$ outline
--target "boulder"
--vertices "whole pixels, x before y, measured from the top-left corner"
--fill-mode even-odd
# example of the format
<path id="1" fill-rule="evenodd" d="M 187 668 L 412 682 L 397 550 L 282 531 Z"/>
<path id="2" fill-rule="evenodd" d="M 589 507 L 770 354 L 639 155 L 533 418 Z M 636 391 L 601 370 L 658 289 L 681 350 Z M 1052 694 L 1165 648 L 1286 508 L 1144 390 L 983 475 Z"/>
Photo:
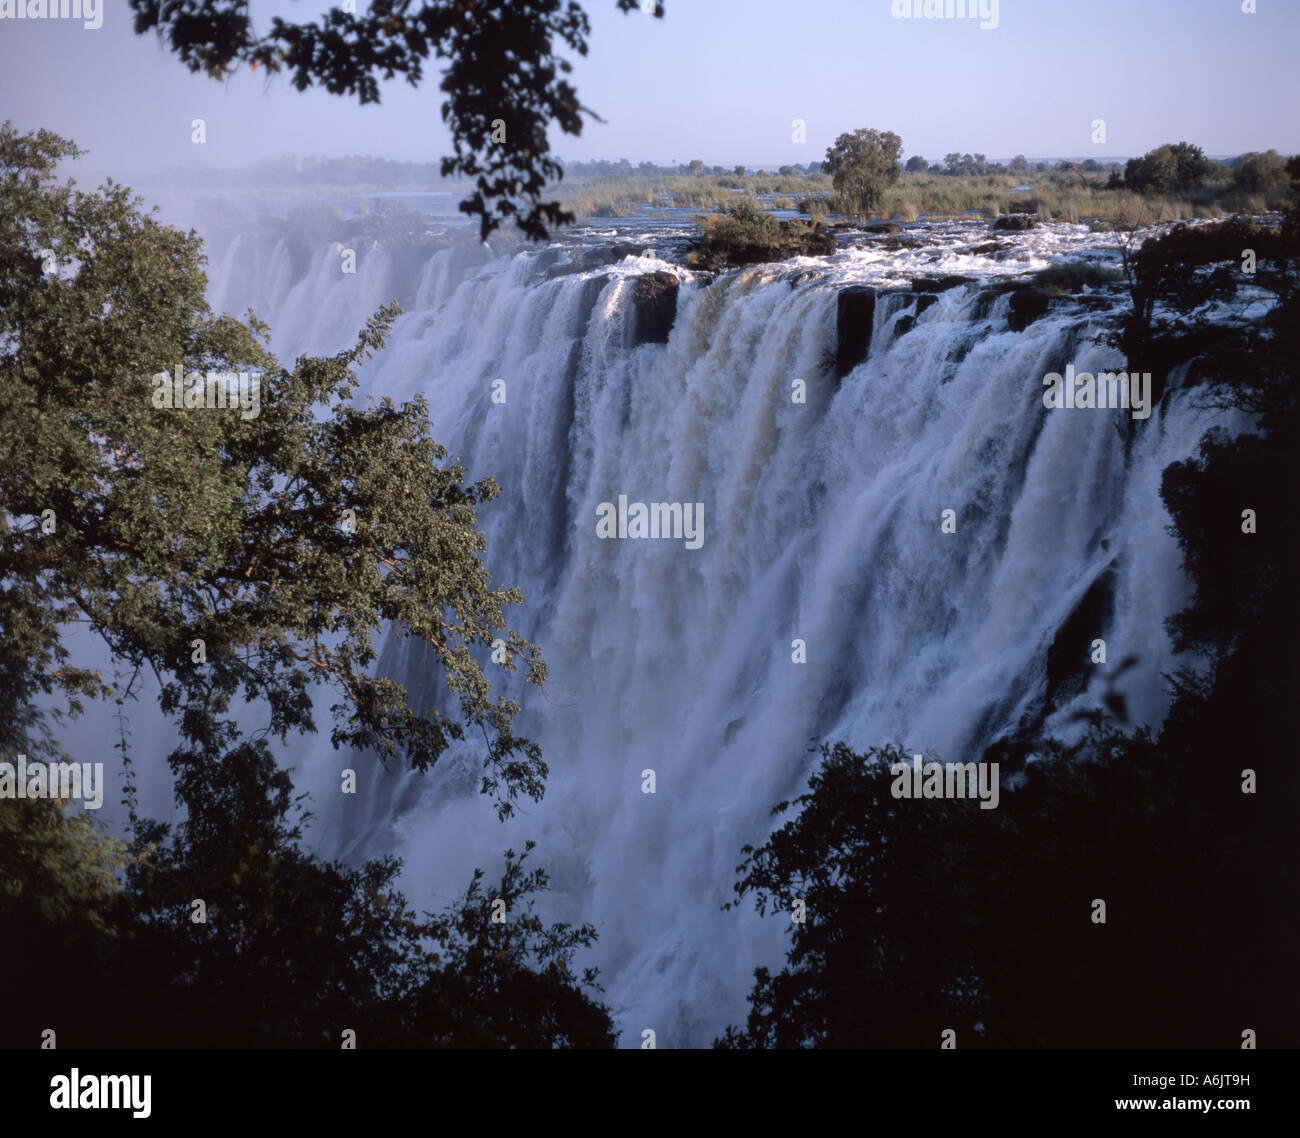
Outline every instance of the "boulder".
<path id="1" fill-rule="evenodd" d="M 1049 296 L 1040 290 L 1033 288 L 1023 288 L 1012 292 L 1010 298 L 1010 312 L 1008 326 L 1012 331 L 1021 332 L 1047 311 L 1050 301 Z"/>
<path id="2" fill-rule="evenodd" d="M 919 293 L 940 293 L 952 288 L 975 282 L 975 278 L 957 275 L 949 275 L 936 278 L 913 278 L 912 283 L 912 291 Z"/>
<path id="3" fill-rule="evenodd" d="M 1036 227 L 1036 220 L 1030 215 L 1017 213 L 999 216 L 992 222 L 992 229 L 996 231 L 1018 231 L 1031 230 Z"/>

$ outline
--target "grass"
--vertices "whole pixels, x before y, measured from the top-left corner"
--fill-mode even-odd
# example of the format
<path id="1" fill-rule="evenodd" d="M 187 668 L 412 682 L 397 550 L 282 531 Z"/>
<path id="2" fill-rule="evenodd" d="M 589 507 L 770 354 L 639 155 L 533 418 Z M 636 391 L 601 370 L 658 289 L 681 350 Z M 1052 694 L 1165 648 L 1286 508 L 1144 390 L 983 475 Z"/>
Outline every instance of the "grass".
<path id="1" fill-rule="evenodd" d="M 1138 209 L 1149 222 L 1221 217 L 1236 212 L 1255 214 L 1283 208 L 1290 200 L 1286 188 L 1246 194 L 1224 179 L 1195 192 L 1177 196 L 1137 195 L 1125 189 L 1110 189 L 1104 176 L 1054 171 L 1048 173 L 963 176 L 904 174 L 886 190 L 871 218 L 913 221 L 922 215 L 948 217 L 978 214 L 989 218 L 1015 211 L 1031 212 L 1048 221 L 1122 223 Z M 760 195 L 777 197 L 758 202 L 761 208 L 797 209 L 814 217 L 836 213 L 837 204 L 829 175 L 789 175 L 619 177 L 580 179 L 551 186 L 550 194 L 579 217 L 619 217 L 635 215 L 643 206 L 674 206 L 717 213 L 743 202 L 753 203 Z M 1024 184 L 1030 189 L 1011 193 Z"/>
<path id="2" fill-rule="evenodd" d="M 697 177 L 686 175 L 645 178 L 639 177 L 582 179 L 557 183 L 548 189 L 549 194 L 580 217 L 625 216 L 636 213 L 642 205 L 663 205 L 717 211 L 760 195 L 781 195 L 783 203 L 772 208 L 794 208 L 795 199 L 811 192 L 824 192 L 830 189 L 830 177 L 821 175 L 799 176 L 760 175 L 737 178 L 734 174 Z M 614 214 L 598 212 L 603 208 L 616 208 L 627 212 Z"/>

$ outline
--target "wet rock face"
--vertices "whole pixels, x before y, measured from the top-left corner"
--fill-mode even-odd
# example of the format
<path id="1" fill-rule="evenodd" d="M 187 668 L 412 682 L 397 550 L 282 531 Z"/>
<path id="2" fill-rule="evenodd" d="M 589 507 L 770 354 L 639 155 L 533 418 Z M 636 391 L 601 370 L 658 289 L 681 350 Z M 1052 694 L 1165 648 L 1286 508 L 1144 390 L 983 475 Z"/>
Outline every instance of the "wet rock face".
<path id="1" fill-rule="evenodd" d="M 937 303 L 938 297 L 934 292 L 916 294 L 902 293 L 914 301 L 915 307 L 914 312 L 900 317 L 894 325 L 894 339 L 898 338 L 910 331 L 919 317 L 930 307 Z"/>
<path id="2" fill-rule="evenodd" d="M 1036 222 L 1033 217 L 1026 214 L 1017 213 L 1000 216 L 993 221 L 991 228 L 995 231 L 1020 231 L 1031 230 L 1036 227 Z"/>
<path id="3" fill-rule="evenodd" d="M 913 278 L 912 283 L 912 291 L 919 293 L 938 293 L 966 284 L 975 282 L 976 278 L 958 275 L 950 275 L 936 278 Z"/>
<path id="4" fill-rule="evenodd" d="M 1021 332 L 1046 312 L 1051 298 L 1043 291 L 1033 288 L 1025 288 L 1012 292 L 1010 299 L 1009 327 L 1012 331 Z"/>
<path id="5" fill-rule="evenodd" d="M 836 347 L 835 358 L 837 379 L 841 379 L 868 358 L 878 294 L 876 290 L 868 286 L 850 286 L 837 295 Z M 898 318 L 893 327 L 894 339 L 909 332 L 921 314 L 938 302 L 938 288 L 929 291 L 887 290 L 888 295 L 898 295 L 906 298 L 915 306 L 914 311 Z M 968 278 L 941 278 L 964 284 Z"/>
<path id="6" fill-rule="evenodd" d="M 1049 647 L 1046 660 L 1047 682 L 1046 705 L 1051 707 L 1082 692 L 1094 667 L 1089 662 L 1089 647 L 1098 630 L 1107 627 L 1113 617 L 1115 594 L 1118 583 L 1118 575 L 1113 561 L 1096 578 L 1059 628 Z"/>
<path id="7" fill-rule="evenodd" d="M 678 293 L 680 282 L 674 274 L 666 271 L 655 271 L 638 277 L 634 282 L 632 294 L 634 313 L 631 325 L 631 347 L 646 343 L 667 343 L 675 319 Z"/>
<path id="8" fill-rule="evenodd" d="M 876 290 L 867 286 L 852 286 L 840 291 L 837 296 L 837 309 L 836 378 L 841 379 L 867 358 L 873 328 L 876 299 Z"/>

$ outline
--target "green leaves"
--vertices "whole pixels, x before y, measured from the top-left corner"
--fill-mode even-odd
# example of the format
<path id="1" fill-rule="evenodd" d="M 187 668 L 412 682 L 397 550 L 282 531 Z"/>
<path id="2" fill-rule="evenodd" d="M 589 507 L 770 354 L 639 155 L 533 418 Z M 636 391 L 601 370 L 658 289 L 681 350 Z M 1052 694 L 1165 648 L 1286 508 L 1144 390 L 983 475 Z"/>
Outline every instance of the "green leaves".
<path id="1" fill-rule="evenodd" d="M 429 59 L 447 60 L 440 87 L 445 96 L 439 115 L 451 129 L 454 154 L 443 159 L 442 176 L 463 175 L 474 178 L 475 192 L 460 203 L 461 210 L 479 218 L 483 239 L 509 219 L 531 238 L 544 239 L 548 227 L 574 220 L 557 202 L 540 201 L 544 187 L 564 174 L 552 158 L 547 133 L 552 122 L 571 135 L 581 134 L 583 114 L 600 119 L 579 102 L 576 90 L 563 77 L 572 67 L 555 53 L 557 45 L 585 56 L 590 26 L 585 10 L 572 0 L 485 0 L 474 3 L 388 1 L 351 13 L 334 6 L 315 22 L 291 23 L 274 16 L 266 33 L 257 32 L 243 0 L 131 0 L 137 35 L 155 30 L 188 69 L 222 79 L 241 61 L 269 73 L 286 72 L 299 92 L 318 83 L 333 95 L 354 96 L 363 104 L 380 102 L 379 81 L 401 76 L 412 86 L 420 86 Z M 616 0 L 624 13 L 645 7 L 635 0 Z M 663 15 L 662 1 L 653 14 Z"/>
<path id="2" fill-rule="evenodd" d="M 10 523 L 0 542 L 4 674 L 16 705 L 44 692 L 104 693 L 94 676 L 69 666 L 58 630 L 71 619 L 86 621 L 127 665 L 159 675 L 165 712 L 179 715 L 183 737 L 197 745 L 211 740 L 235 697 L 268 705 L 273 736 L 314 729 L 307 688 L 325 682 L 340 692 L 333 741 L 426 769 L 467 726 L 483 728 L 491 773 L 487 785 L 507 815 L 516 794 L 540 797 L 545 769 L 535 749 L 509 731 L 518 705 L 495 697 L 478 659 L 506 626 L 506 609 L 524 598 L 489 581 L 475 509 L 499 493 L 490 479 L 472 485 L 429 434 L 426 404 L 350 406 L 358 366 L 381 349 L 400 309 L 388 304 L 370 319 L 351 350 L 332 358 L 303 358 L 288 372 L 262 346 L 267 329 L 207 310 L 200 242 L 143 216 L 121 188 L 32 197 L 32 181 L 48 182 L 56 159 L 72 150 L 53 136 L 21 139 L 8 127 L 1 139 L 9 273 L 0 279 L 1 315 L 0 501 Z M 410 706 L 403 686 L 368 674 L 375 657 L 374 636 L 391 624 L 425 641 L 460 714 Z M 183 372 L 260 375 L 257 418 L 218 408 L 155 407 L 150 375 Z M 77 258 L 60 273 L 36 279 L 20 250 L 77 249 Z M 529 682 L 540 685 L 547 674 L 537 648 L 506 632 Z M 189 645 L 198 638 L 213 648 L 205 665 L 192 665 Z M 32 523 L 48 507 L 58 521 L 52 534 Z"/>
<path id="3" fill-rule="evenodd" d="M 52 182 L 56 162 L 76 149 L 48 132 L 20 137 L 7 123 L 0 131 L 0 719 L 11 747 L 37 735 L 48 748 L 49 724 L 85 696 L 110 697 L 117 687 L 71 658 L 66 632 L 82 623 L 106 644 L 130 695 L 142 670 L 157 678 L 162 712 L 174 720 L 181 740 L 168 757 L 181 821 L 172 826 L 137 818 L 127 775 L 136 845 L 130 851 L 43 804 L 0 802 L 6 967 L 30 955 L 87 978 L 97 1001 L 43 995 L 38 1006 L 7 1009 L 16 1032 L 54 1016 L 77 1038 L 115 1045 L 320 1043 L 352 1024 L 372 1043 L 610 1044 L 609 1016 L 567 972 L 567 960 L 595 931 L 543 925 L 528 913 L 527 897 L 546 883 L 509 854 L 501 895 L 518 902 L 518 923 L 479 954 L 462 938 L 481 939 L 473 888 L 454 917 L 418 919 L 392 885 L 401 865 L 391 857 L 356 868 L 318 862 L 299 846 L 307 815 L 268 741 L 315 730 L 312 692 L 318 684 L 334 690 L 332 743 L 427 771 L 456 739 L 483 740 L 483 788 L 506 818 L 519 797 L 540 799 L 547 770 L 537 746 L 512 731 L 519 704 L 496 693 L 482 663 L 499 637 L 528 684 L 547 679 L 540 651 L 506 625 L 521 592 L 491 583 L 477 511 L 500 494 L 492 479 L 471 483 L 431 435 L 424 400 L 352 406 L 359 366 L 382 348 L 400 310 L 394 302 L 374 313 L 348 352 L 282 367 L 266 349 L 266 325 L 208 310 L 200 240 L 159 224 L 117 185 L 88 194 Z M 258 377 L 259 409 L 156 403 L 153 375 Z M 375 638 L 392 628 L 425 644 L 431 676 L 422 697 L 376 670 Z M 207 921 L 188 921 L 193 899 L 203 899 Z M 42 249 L 57 252 L 57 270 L 45 272 Z"/>
<path id="4" fill-rule="evenodd" d="M 899 173 L 898 160 L 902 151 L 902 140 L 896 133 L 863 128 L 839 136 L 827 151 L 823 171 L 832 175 L 835 189 L 862 213 L 870 212 L 885 188 L 897 180 Z"/>

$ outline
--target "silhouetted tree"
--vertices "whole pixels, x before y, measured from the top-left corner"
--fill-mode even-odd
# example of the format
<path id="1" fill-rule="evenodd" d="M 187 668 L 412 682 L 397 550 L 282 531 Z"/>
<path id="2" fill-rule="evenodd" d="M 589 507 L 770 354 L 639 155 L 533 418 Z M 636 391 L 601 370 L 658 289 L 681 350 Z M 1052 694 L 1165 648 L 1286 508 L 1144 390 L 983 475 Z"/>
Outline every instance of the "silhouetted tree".
<path id="1" fill-rule="evenodd" d="M 383 0 L 351 13 L 336 5 L 314 21 L 293 22 L 274 16 L 265 30 L 255 28 L 246 0 L 131 0 L 137 34 L 154 31 L 188 68 L 221 80 L 242 62 L 268 73 L 286 73 L 298 91 L 319 84 L 332 94 L 354 96 L 363 104 L 380 101 L 379 81 L 399 76 L 415 87 L 423 81 L 425 64 L 432 58 L 447 61 L 439 89 L 445 94 L 440 115 L 451 131 L 454 153 L 442 159 L 442 175 L 460 174 L 475 179 L 476 192 L 461 203 L 461 210 L 479 218 L 483 238 L 509 218 L 529 237 L 544 239 L 547 226 L 574 220 L 557 202 L 540 200 L 546 185 L 564 172 L 551 157 L 547 131 L 553 123 L 569 135 L 581 134 L 583 113 L 597 119 L 565 77 L 573 66 L 555 52 L 561 46 L 585 57 L 590 27 L 586 11 L 573 0 L 484 0 L 471 4 L 434 0 Z M 640 0 L 614 0 L 620 12 L 645 9 Z M 662 16 L 665 4 L 659 0 L 652 14 Z"/>

